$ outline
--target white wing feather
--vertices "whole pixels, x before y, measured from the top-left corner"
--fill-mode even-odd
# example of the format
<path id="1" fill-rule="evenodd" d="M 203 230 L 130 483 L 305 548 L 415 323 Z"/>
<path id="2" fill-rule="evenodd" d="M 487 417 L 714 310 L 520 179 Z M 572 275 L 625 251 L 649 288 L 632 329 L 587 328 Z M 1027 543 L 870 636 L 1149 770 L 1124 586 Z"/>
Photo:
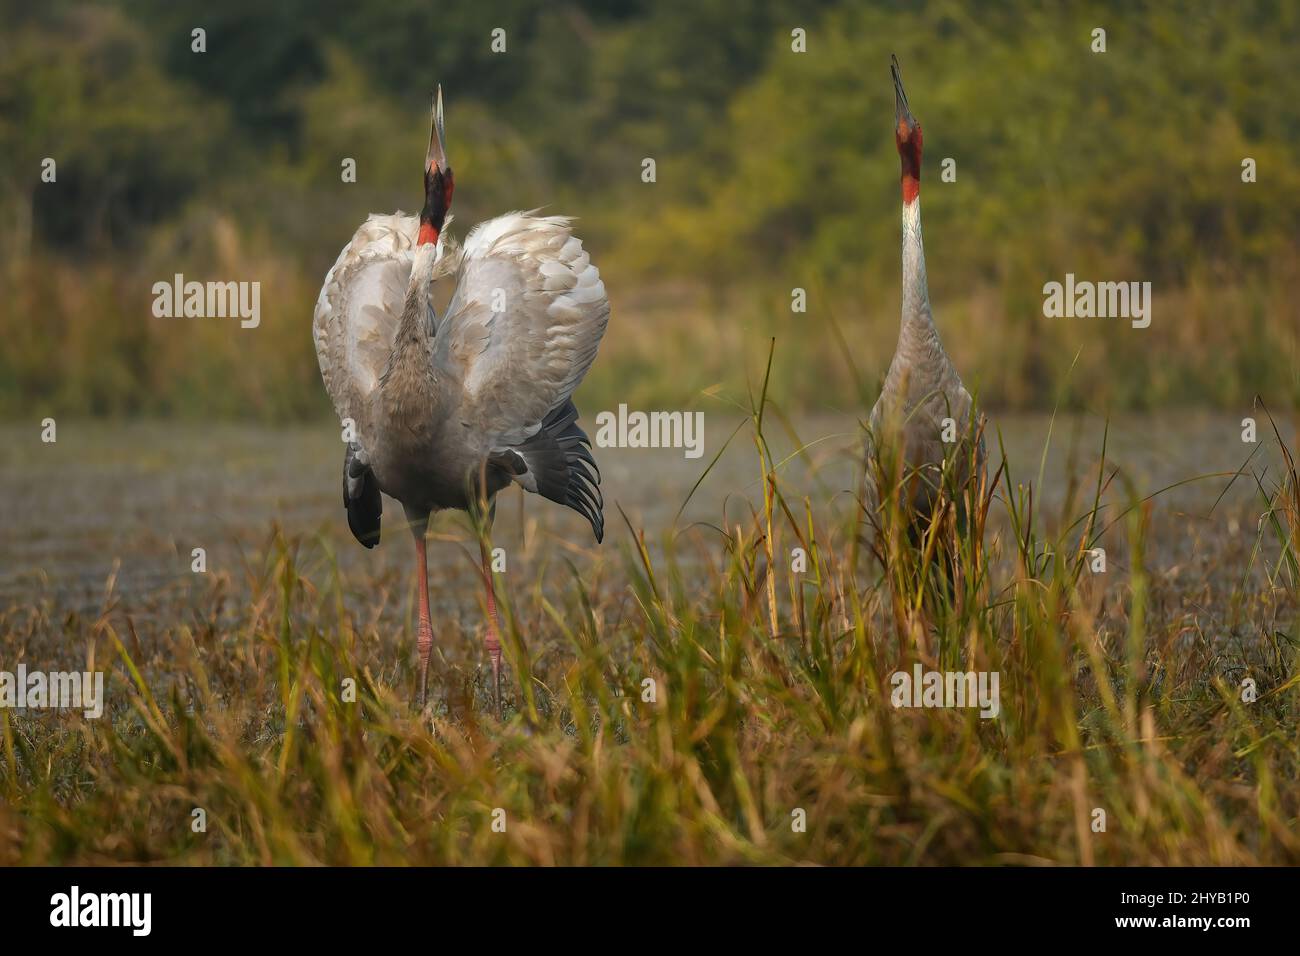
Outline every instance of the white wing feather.
<path id="1" fill-rule="evenodd" d="M 399 215 L 371 215 L 359 228 L 327 274 L 316 305 L 313 323 L 313 335 L 322 377 L 339 418 L 358 418 L 365 410 L 365 399 L 376 386 L 390 352 L 410 277 L 418 225 L 418 217 Z"/>
<path id="2" fill-rule="evenodd" d="M 513 445 L 534 435 L 546 415 L 569 398 L 593 362 L 610 315 L 610 307 L 599 272 L 570 228 L 571 219 L 513 212 L 477 225 L 466 239 L 457 284 L 436 337 L 435 360 L 464 384 L 461 419 L 496 443 Z"/>

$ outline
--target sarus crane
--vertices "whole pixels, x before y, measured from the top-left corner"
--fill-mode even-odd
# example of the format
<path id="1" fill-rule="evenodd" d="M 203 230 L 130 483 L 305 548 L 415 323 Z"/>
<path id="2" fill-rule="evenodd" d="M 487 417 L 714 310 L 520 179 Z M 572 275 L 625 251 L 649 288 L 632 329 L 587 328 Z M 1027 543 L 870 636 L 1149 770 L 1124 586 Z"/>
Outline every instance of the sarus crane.
<path id="1" fill-rule="evenodd" d="M 879 397 L 868 420 L 868 508 L 874 512 L 882 497 L 877 482 L 901 479 L 899 504 L 910 529 L 923 531 L 944 488 L 945 459 L 949 462 L 950 488 L 963 488 L 970 477 L 971 441 L 975 441 L 976 472 L 982 473 L 986 456 L 982 434 L 973 418 L 973 401 L 943 347 L 933 316 L 928 294 L 919 197 L 922 154 L 922 128 L 909 109 L 897 57 L 890 57 L 895 96 L 895 140 L 901 163 L 902 223 L 902 266 L 901 325 L 897 347 Z M 893 476 L 881 464 L 882 458 L 894 460 L 896 468 Z"/>
<path id="2" fill-rule="evenodd" d="M 446 154 L 441 87 L 434 101 L 424 176 L 424 204 L 419 216 L 369 215 L 326 275 L 314 312 L 313 333 L 322 379 L 344 428 L 343 500 L 351 533 L 368 549 L 379 543 L 383 493 L 400 502 L 414 537 L 418 576 L 419 707 L 425 705 L 433 640 L 425 537 L 430 515 L 447 508 L 480 514 L 509 482 L 575 510 L 587 519 L 598 543 L 603 537 L 603 504 L 596 465 L 571 396 L 592 364 L 611 312 L 601 276 L 565 217 L 515 211 L 476 225 L 459 248 L 445 233 L 455 182 Z M 485 645 L 491 662 L 495 708 L 501 709 L 501 646 L 490 556 L 479 542 L 487 610 Z M 434 313 L 434 284 L 448 278 L 455 283 L 443 315 Z"/>

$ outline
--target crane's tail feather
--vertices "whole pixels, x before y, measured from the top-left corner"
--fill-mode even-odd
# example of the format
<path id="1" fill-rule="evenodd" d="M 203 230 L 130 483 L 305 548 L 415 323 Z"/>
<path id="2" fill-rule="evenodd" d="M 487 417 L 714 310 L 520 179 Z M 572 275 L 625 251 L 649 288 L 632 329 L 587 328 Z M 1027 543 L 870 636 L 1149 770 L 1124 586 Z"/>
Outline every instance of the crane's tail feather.
<path id="1" fill-rule="evenodd" d="M 382 511 L 382 499 L 377 481 L 360 446 L 353 441 L 346 446 L 343 487 L 343 499 L 349 526 L 355 538 L 366 548 L 373 548 L 379 543 Z"/>
<path id="2" fill-rule="evenodd" d="M 600 491 L 600 473 L 590 449 L 590 439 L 577 423 L 578 411 L 571 400 L 566 400 L 548 414 L 536 434 L 521 444 L 492 456 L 492 463 L 504 468 L 525 488 L 576 511 L 589 521 L 597 542 L 603 541 L 603 498 Z"/>

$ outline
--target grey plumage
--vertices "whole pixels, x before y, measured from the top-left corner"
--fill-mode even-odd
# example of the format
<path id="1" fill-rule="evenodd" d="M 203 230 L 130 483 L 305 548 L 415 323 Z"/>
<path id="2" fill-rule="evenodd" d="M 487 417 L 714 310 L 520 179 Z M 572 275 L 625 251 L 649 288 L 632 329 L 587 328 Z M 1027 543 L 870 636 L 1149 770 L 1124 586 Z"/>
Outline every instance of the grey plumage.
<path id="1" fill-rule="evenodd" d="M 354 421 L 357 454 L 368 463 L 378 487 L 417 514 L 471 506 L 482 482 L 489 498 L 511 481 L 568 506 L 586 516 L 599 540 L 603 532 L 599 475 L 570 397 L 593 361 L 609 317 L 609 304 L 598 272 L 564 218 L 514 212 L 478 225 L 467 237 L 462 251 L 441 238 L 435 248 L 415 245 L 416 217 L 371 216 L 341 254 L 322 289 L 313 326 L 323 378 L 340 418 Z M 442 317 L 432 312 L 430 286 L 441 278 L 452 278 L 456 285 Z M 512 451 L 525 465 L 519 473 L 504 464 Z"/>
<path id="2" fill-rule="evenodd" d="M 600 275 L 564 218 L 515 211 L 477 225 L 459 250 L 445 235 L 456 180 L 446 154 L 441 88 L 432 107 L 429 144 L 424 165 L 424 203 L 419 216 L 370 216 L 340 254 L 322 287 L 312 322 L 321 376 L 350 442 L 345 453 L 343 495 L 350 529 L 361 543 L 372 548 L 379 540 L 383 493 L 400 501 L 414 537 L 419 601 L 417 644 L 420 659 L 419 702 L 425 702 L 433 641 L 425 538 L 430 514 L 449 507 L 494 516 L 494 496 L 512 481 L 586 517 L 598 542 L 604 537 L 600 476 L 571 396 L 593 363 L 611 310 Z M 488 624 L 484 642 L 491 664 L 498 715 L 501 711 L 502 640 L 493 577 L 497 570 L 484 538 L 479 542 Z M 448 277 L 454 281 L 447 309 L 440 317 L 434 308 L 434 284 Z"/>
<path id="3" fill-rule="evenodd" d="M 919 200 L 921 144 L 920 124 L 911 115 L 896 59 L 892 65 L 896 96 L 896 139 L 903 167 L 902 254 L 902 307 L 898 345 L 868 423 L 867 460 L 874 465 L 880 464 L 882 448 L 896 449 L 904 483 L 901 503 L 915 519 L 926 520 L 940 491 L 941 475 L 948 460 L 954 487 L 961 487 L 969 476 L 970 443 L 977 433 L 973 401 L 942 345 L 929 300 Z M 873 479 L 868 486 L 868 508 L 873 511 L 880 503 L 880 494 Z M 985 450 L 982 434 L 975 449 L 976 469 L 984 468 Z M 944 419 L 951 419 L 953 441 L 944 442 Z"/>

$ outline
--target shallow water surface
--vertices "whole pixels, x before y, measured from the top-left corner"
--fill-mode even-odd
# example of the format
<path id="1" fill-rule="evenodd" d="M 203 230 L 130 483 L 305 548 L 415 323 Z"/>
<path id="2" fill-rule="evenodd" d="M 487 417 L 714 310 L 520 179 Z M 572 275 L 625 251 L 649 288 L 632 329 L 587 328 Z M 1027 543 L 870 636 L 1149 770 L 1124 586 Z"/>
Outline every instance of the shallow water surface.
<path id="1" fill-rule="evenodd" d="M 115 593 L 127 599 L 163 594 L 192 580 L 192 548 L 205 548 L 208 570 L 236 570 L 260 554 L 276 522 L 287 536 L 316 536 L 337 555 L 340 567 L 409 574 L 413 556 L 398 503 L 386 499 L 382 546 L 369 553 L 350 539 L 341 502 L 342 448 L 331 424 L 276 428 L 230 425 L 59 422 L 58 443 L 42 444 L 36 425 L 0 426 L 0 446 L 7 450 L 0 478 L 0 596 L 7 604 L 44 596 L 56 607 L 85 610 L 97 606 L 111 577 Z M 1219 544 L 1240 565 L 1253 543 L 1262 506 L 1255 480 L 1243 476 L 1215 503 L 1254 449 L 1253 470 L 1275 476 L 1276 454 L 1264 429 L 1257 447 L 1241 442 L 1240 417 L 1190 413 L 1126 418 L 1111 422 L 1106 440 L 1108 472 L 1117 466 L 1138 497 L 1176 486 L 1154 498 L 1149 561 L 1166 569 L 1188 560 L 1214 561 Z M 742 418 L 730 413 L 707 414 L 703 457 L 688 460 L 681 449 L 594 449 L 603 474 L 607 535 L 601 555 L 610 559 L 629 538 L 620 507 L 653 545 L 665 542 L 668 530 L 698 523 L 732 528 L 761 497 L 757 459 L 748 425 L 740 429 L 705 480 L 691 490 Z M 1034 483 L 1037 502 L 1050 515 L 1060 508 L 1072 474 L 1081 485 L 1076 508 L 1083 511 L 1096 476 L 1106 422 L 1094 417 L 1061 418 L 996 416 L 988 433 L 990 463 L 1001 462 L 999 435 L 1015 483 Z M 852 508 L 859 426 L 853 417 L 820 416 L 795 422 L 797 437 L 769 419 L 768 435 L 789 501 L 809 497 L 817 506 Z M 579 568 L 595 550 L 586 522 L 569 510 L 513 489 L 500 497 L 494 539 L 529 556 L 569 556 Z M 447 514 L 436 519 L 430 559 L 434 575 L 470 582 L 475 552 L 464 520 Z M 1129 495 L 1124 479 L 1116 477 L 1107 496 L 1118 508 Z"/>

